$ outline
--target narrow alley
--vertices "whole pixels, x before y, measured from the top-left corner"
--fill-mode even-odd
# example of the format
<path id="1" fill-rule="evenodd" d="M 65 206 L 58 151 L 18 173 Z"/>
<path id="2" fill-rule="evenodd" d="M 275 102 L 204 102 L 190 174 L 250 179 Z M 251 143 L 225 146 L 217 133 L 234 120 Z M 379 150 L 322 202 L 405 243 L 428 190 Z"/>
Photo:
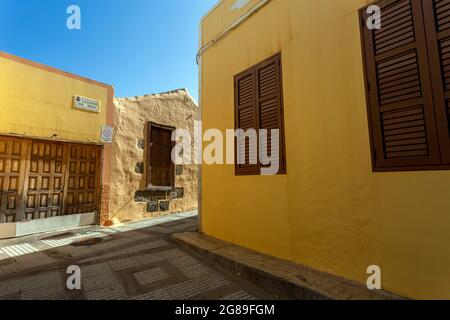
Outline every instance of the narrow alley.
<path id="1" fill-rule="evenodd" d="M 0 241 L 0 300 L 64 300 L 108 300 L 112 299 L 129 300 L 207 300 L 212 299 L 235 300 L 248 300 L 266 298 L 264 294 L 231 275 L 208 266 L 196 258 L 177 247 L 169 238 L 172 233 L 194 230 L 197 225 L 197 212 L 191 212 L 138 222 L 130 223 L 119 227 L 105 228 L 95 226 L 62 232 L 11 240 Z M 66 284 L 68 277 L 67 268 L 72 265 L 80 267 L 82 290 L 69 290 Z"/>

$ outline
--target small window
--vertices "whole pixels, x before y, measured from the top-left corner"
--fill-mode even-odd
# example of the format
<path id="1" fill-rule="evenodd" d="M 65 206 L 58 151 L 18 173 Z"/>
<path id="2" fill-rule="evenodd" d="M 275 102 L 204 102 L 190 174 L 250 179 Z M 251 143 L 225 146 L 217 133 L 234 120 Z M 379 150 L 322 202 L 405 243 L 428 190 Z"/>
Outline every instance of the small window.
<path id="1" fill-rule="evenodd" d="M 173 188 L 175 185 L 175 167 L 172 161 L 171 156 L 174 145 L 171 139 L 172 133 L 175 129 L 175 128 L 163 126 L 151 123 L 149 123 L 147 137 L 147 176 L 148 188 L 152 189 L 165 188 Z"/>
<path id="2" fill-rule="evenodd" d="M 256 138 L 257 142 L 255 147 L 250 144 L 250 139 L 247 135 L 245 142 L 238 143 L 238 139 L 236 139 L 235 147 L 236 155 L 236 175 L 257 175 L 261 173 L 261 169 L 268 166 L 262 159 L 261 151 L 265 150 L 264 154 L 270 157 L 273 155 L 272 146 L 278 149 L 279 153 L 276 165 L 279 167 L 278 174 L 286 174 L 285 144 L 283 110 L 283 97 L 281 59 L 281 54 L 276 55 L 241 73 L 235 77 L 235 129 L 240 129 L 246 131 L 253 128 L 257 131 Z M 279 134 L 279 140 L 272 140 L 272 130 L 278 130 Z M 261 129 L 267 129 L 267 134 L 265 137 L 260 135 Z"/>

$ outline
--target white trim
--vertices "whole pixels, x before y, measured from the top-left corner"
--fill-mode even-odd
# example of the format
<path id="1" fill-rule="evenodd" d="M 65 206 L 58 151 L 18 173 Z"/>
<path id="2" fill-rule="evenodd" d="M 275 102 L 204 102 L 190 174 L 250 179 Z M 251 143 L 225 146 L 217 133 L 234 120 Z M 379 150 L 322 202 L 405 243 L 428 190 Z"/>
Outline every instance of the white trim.
<path id="1" fill-rule="evenodd" d="M 16 223 L 2 223 L 4 224 L 0 224 L 0 239 L 3 239 L 14 238 L 16 234 Z"/>
<path id="2" fill-rule="evenodd" d="M 0 224 L 0 239 L 5 239 L 26 236 L 35 234 L 68 229 L 91 225 L 95 224 L 97 213 L 92 211 L 91 213 L 79 214 L 55 217 L 43 219 L 39 219 L 23 222 Z"/>

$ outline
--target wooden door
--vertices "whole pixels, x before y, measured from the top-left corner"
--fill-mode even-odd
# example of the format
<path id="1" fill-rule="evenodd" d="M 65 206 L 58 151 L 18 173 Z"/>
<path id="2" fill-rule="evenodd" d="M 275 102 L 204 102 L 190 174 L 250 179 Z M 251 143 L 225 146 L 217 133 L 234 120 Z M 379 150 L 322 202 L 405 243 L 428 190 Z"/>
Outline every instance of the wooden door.
<path id="1" fill-rule="evenodd" d="M 101 147 L 94 145 L 85 145 L 59 142 L 7 137 L 0 137 L 0 224 L 34 220 L 66 215 L 88 213 L 98 211 L 100 195 L 100 173 Z"/>
<path id="2" fill-rule="evenodd" d="M 10 223 L 20 221 L 22 214 L 22 199 L 26 159 L 28 142 L 25 140 L 1 137 L 0 138 L 0 223 Z"/>
<path id="3" fill-rule="evenodd" d="M 150 123 L 148 135 L 149 139 L 148 154 L 148 178 L 149 186 L 158 187 L 174 187 L 175 179 L 175 168 L 171 157 L 174 144 L 171 139 L 174 128 L 161 127 Z"/>
<path id="4" fill-rule="evenodd" d="M 100 165 L 99 167 L 101 151 L 99 146 L 72 144 L 67 147 L 70 149 L 68 163 L 68 187 L 67 194 L 65 198 L 65 211 L 66 215 L 92 212 L 98 209 L 99 187 Z"/>
<path id="5" fill-rule="evenodd" d="M 24 189 L 26 190 L 25 213 L 23 220 L 30 220 L 54 217 L 62 215 L 62 206 L 64 190 L 65 160 L 67 152 L 67 146 L 61 143 L 56 142 L 30 141 L 31 145 Z"/>

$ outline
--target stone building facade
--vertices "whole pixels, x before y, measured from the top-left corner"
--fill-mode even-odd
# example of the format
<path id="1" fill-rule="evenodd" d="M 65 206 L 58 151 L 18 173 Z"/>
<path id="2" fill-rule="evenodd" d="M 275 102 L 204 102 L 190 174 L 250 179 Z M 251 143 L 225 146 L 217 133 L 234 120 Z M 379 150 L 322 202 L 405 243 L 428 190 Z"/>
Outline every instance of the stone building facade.
<path id="1" fill-rule="evenodd" d="M 148 174 L 150 159 L 150 147 L 149 127 L 153 125 L 175 129 L 187 129 L 193 137 L 194 127 L 194 122 L 197 118 L 198 107 L 185 89 L 163 93 L 138 97 L 114 98 L 115 112 L 114 126 L 115 132 L 111 165 L 111 184 L 109 204 L 109 214 L 102 216 L 102 224 L 109 224 L 153 217 L 178 212 L 193 210 L 198 207 L 198 194 L 197 165 L 181 165 L 173 166 L 173 178 L 174 182 L 172 187 L 149 187 Z"/>

